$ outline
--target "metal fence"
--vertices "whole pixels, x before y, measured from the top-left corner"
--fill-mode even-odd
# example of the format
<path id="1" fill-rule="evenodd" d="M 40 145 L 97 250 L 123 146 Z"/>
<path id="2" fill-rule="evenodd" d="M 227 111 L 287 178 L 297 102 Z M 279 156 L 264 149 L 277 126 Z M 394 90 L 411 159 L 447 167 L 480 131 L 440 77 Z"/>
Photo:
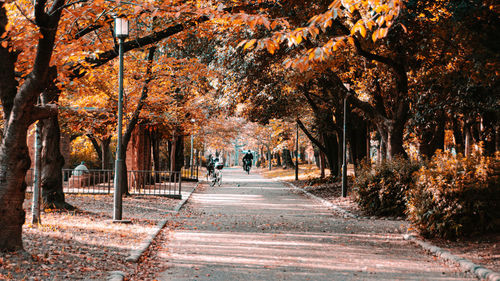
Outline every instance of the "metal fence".
<path id="1" fill-rule="evenodd" d="M 162 171 L 127 171 L 128 192 L 131 194 L 154 195 L 158 195 L 181 199 L 182 181 L 180 172 Z M 114 170 L 89 170 L 89 172 L 81 175 L 74 175 L 72 169 L 63 169 L 62 173 L 63 185 L 63 192 L 70 194 L 110 194 L 114 192 Z M 34 172 L 31 168 L 27 173 L 26 178 L 27 188 L 27 192 L 32 192 L 33 188 Z"/>
<path id="2" fill-rule="evenodd" d="M 181 168 L 181 176 L 183 181 L 198 181 L 199 171 L 199 167 L 198 165 L 194 166 L 194 165 L 190 167 L 185 167 Z"/>

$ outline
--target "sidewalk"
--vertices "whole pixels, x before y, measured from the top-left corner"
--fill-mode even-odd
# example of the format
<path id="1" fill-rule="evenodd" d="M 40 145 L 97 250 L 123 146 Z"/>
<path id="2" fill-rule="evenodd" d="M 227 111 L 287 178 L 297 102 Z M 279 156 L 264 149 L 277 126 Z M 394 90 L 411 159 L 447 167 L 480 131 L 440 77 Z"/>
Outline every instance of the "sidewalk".
<path id="1" fill-rule="evenodd" d="M 240 169 L 225 169 L 222 187 L 207 188 L 193 195 L 178 220 L 183 222 L 183 228 L 178 228 L 170 234 L 168 245 L 156 256 L 167 260 L 168 269 L 157 276 L 157 280 L 477 280 L 471 275 L 462 273 L 457 267 L 444 264 L 426 253 L 412 243 L 403 240 L 401 234 L 406 232 L 398 222 L 347 218 L 341 213 L 336 213 L 320 204 L 296 193 L 280 183 L 267 180 L 256 174 L 245 175 Z"/>

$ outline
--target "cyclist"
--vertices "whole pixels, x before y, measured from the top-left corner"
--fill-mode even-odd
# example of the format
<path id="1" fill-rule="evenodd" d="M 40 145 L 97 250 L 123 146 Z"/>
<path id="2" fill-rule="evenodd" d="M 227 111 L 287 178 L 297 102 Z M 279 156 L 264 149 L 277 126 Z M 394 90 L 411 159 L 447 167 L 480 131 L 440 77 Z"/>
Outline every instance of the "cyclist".
<path id="1" fill-rule="evenodd" d="M 211 153 L 208 158 L 206 167 L 207 169 L 207 180 L 212 174 L 213 176 L 215 165 L 215 160 L 212 155 Z"/>
<path id="2" fill-rule="evenodd" d="M 249 149 L 245 155 L 244 154 L 243 161 L 243 168 L 248 174 L 250 171 L 250 167 L 251 169 L 253 159 L 253 155 Z"/>
<path id="3" fill-rule="evenodd" d="M 213 170 L 211 175 L 211 179 L 210 186 L 214 186 L 216 183 L 220 186 L 221 185 L 222 177 L 222 170 L 224 166 L 223 160 L 218 157 L 217 157 L 213 159 L 213 163 L 212 167 Z"/>

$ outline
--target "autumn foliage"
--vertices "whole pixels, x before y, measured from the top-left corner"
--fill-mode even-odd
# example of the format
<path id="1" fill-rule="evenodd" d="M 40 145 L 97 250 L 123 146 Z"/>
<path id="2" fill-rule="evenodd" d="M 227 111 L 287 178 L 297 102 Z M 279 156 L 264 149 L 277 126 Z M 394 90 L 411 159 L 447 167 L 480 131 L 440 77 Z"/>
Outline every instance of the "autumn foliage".
<path id="1" fill-rule="evenodd" d="M 455 239 L 461 237 L 499 230 L 500 224 L 500 212 L 498 205 L 500 198 L 500 155 L 489 157 L 477 155 L 467 158 L 459 154 L 456 158 L 449 153 L 438 152 L 427 165 L 421 168 L 416 175 L 416 185 L 409 190 L 407 211 L 408 218 L 419 232 L 425 236 L 451 238 Z"/>
<path id="2" fill-rule="evenodd" d="M 353 185 L 355 199 L 363 210 L 369 215 L 392 216 L 404 216 L 406 209 L 408 194 L 414 186 L 414 173 L 418 170 L 419 165 L 399 157 L 388 161 L 384 161 L 373 168 L 371 163 L 363 163 L 357 172 Z"/>

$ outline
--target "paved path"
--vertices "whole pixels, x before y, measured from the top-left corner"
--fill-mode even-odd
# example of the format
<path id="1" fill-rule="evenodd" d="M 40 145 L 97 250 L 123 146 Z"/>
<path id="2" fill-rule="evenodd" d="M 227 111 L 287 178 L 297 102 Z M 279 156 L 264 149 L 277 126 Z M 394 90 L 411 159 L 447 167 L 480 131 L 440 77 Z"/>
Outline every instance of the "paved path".
<path id="1" fill-rule="evenodd" d="M 158 276 L 158 280 L 361 280 L 475 280 L 452 266 L 445 265 L 409 242 L 401 239 L 400 223 L 394 221 L 372 220 L 361 220 L 346 218 L 314 201 L 294 192 L 283 184 L 265 179 L 256 174 L 247 175 L 238 169 L 225 169 L 222 187 L 208 187 L 192 195 L 185 210 L 181 212 L 184 227 L 173 232 L 169 244 L 169 252 L 160 253 L 161 257 L 168 259 L 169 269 Z"/>

